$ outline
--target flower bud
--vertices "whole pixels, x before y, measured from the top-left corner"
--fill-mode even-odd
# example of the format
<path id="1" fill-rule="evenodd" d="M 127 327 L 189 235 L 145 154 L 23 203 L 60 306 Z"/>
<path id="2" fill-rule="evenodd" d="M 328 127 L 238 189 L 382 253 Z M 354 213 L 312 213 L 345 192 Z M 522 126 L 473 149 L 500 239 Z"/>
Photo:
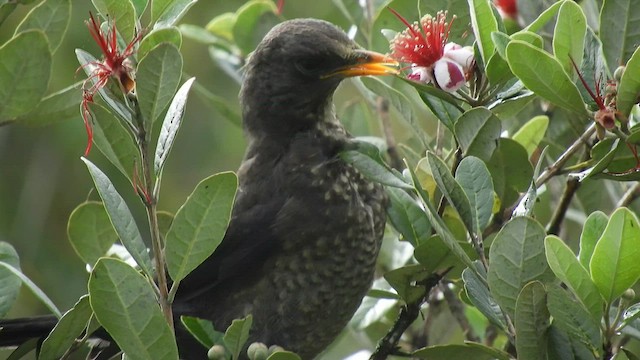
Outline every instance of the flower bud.
<path id="1" fill-rule="evenodd" d="M 630 288 L 626 290 L 625 291 L 622 295 L 622 299 L 623 299 L 629 302 L 633 301 L 635 298 L 635 291 L 632 289 Z"/>
<path id="2" fill-rule="evenodd" d="M 412 67 L 411 72 L 407 77 L 409 79 L 417 82 L 424 83 L 430 83 L 432 79 L 431 80 L 431 75 L 428 68 L 420 66 L 416 66 Z"/>
<path id="3" fill-rule="evenodd" d="M 226 351 L 224 347 L 221 345 L 214 345 L 208 350 L 207 355 L 208 359 L 213 360 L 225 360 Z"/>
<path id="4" fill-rule="evenodd" d="M 269 350 L 265 344 L 263 343 L 258 342 L 254 342 L 249 345 L 247 352 L 247 354 L 250 360 L 266 360 L 269 355 Z"/>
<path id="5" fill-rule="evenodd" d="M 440 88 L 448 92 L 454 92 L 464 85 L 466 81 L 464 71 L 461 65 L 454 61 L 443 58 L 437 61 L 434 68 L 434 74 L 436 82 Z"/>
<path id="6" fill-rule="evenodd" d="M 614 73 L 614 78 L 617 84 L 618 83 L 619 83 L 623 74 L 625 70 L 626 66 L 622 65 L 622 66 L 617 67 Z"/>
<path id="7" fill-rule="evenodd" d="M 272 353 L 284 351 L 286 350 L 280 346 L 276 345 L 271 345 L 273 346 L 270 346 L 268 350 L 269 350 L 269 355 L 274 354 Z"/>

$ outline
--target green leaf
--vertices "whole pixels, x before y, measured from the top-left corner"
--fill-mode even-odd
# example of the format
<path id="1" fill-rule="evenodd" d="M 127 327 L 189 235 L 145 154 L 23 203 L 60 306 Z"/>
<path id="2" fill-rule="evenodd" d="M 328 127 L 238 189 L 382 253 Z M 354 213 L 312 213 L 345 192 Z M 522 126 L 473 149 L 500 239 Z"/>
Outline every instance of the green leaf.
<path id="1" fill-rule="evenodd" d="M 473 266 L 471 259 L 459 244 L 430 201 L 428 194 L 423 190 L 415 173 L 407 164 L 405 164 L 411 175 L 415 190 L 421 200 L 428 218 L 436 232 L 441 238 L 445 244 L 455 255 L 459 259 L 469 267 Z"/>
<path id="2" fill-rule="evenodd" d="M 595 93 L 605 94 L 607 90 L 607 79 L 609 78 L 602 49 L 602 43 L 598 37 L 590 27 L 587 31 L 584 44 L 584 53 L 582 56 L 582 63 L 579 70 L 583 78 Z M 583 98 L 583 101 L 589 105 L 590 110 L 596 110 L 598 106 L 583 84 L 579 84 L 578 88 Z"/>
<path id="3" fill-rule="evenodd" d="M 38 30 L 28 30 L 18 34 L 0 47 L 0 59 L 2 59 L 2 66 L 0 66 L 0 119 L 12 119 L 31 111 L 37 106 L 47 89 L 51 68 L 52 55 L 45 34 Z"/>
<path id="4" fill-rule="evenodd" d="M 560 7 L 554 32 L 553 41 L 553 48 L 555 57 L 562 65 L 567 74 L 573 74 L 573 67 L 570 58 L 572 58 L 579 67 L 582 60 L 584 45 L 584 41 L 587 29 L 586 18 L 580 6 L 576 3 L 572 1 L 564 1 Z"/>
<path id="5" fill-rule="evenodd" d="M 595 211 L 588 216 L 583 226 L 580 238 L 580 249 L 578 257 L 581 264 L 588 271 L 590 271 L 590 262 L 596 245 L 603 233 L 607 225 L 609 219 L 606 214 L 600 211 Z"/>
<path id="6" fill-rule="evenodd" d="M 612 74 L 618 66 L 626 63 L 631 56 L 635 52 L 640 40 L 640 34 L 637 30 L 640 26 L 640 8 L 634 0 L 603 0 L 599 21 L 600 39 L 602 40 L 604 53 L 609 70 Z"/>
<path id="7" fill-rule="evenodd" d="M 138 58 L 140 59 L 144 58 L 147 53 L 158 45 L 162 43 L 168 43 L 173 44 L 176 48 L 180 49 L 182 42 L 182 35 L 178 28 L 174 27 L 170 27 L 166 28 L 158 29 L 152 31 L 143 38 L 140 43 L 137 53 Z"/>
<path id="8" fill-rule="evenodd" d="M 595 322 L 599 322 L 603 314 L 604 302 L 598 290 L 586 269 L 580 263 L 570 248 L 559 238 L 549 234 L 545 239 L 545 251 L 548 263 L 550 267 L 558 278 L 570 288 L 577 298 L 589 312 Z"/>
<path id="9" fill-rule="evenodd" d="M 74 209 L 69 218 L 67 229 L 69 240 L 72 246 L 77 254 L 85 264 L 94 265 L 99 258 L 105 255 L 108 250 L 111 246 L 118 238 L 117 234 L 114 230 L 103 204 L 98 202 L 84 202 Z"/>
<path id="10" fill-rule="evenodd" d="M 135 8 L 137 17 L 140 18 L 144 12 L 148 4 L 148 0 L 130 0 Z"/>
<path id="11" fill-rule="evenodd" d="M 488 348 L 486 350 L 473 346 L 458 344 L 449 344 L 445 345 L 435 345 L 416 350 L 412 353 L 412 357 L 429 360 L 440 360 L 463 359 L 486 360 L 491 360 L 495 359 L 495 353 Z"/>
<path id="12" fill-rule="evenodd" d="M 561 1 L 556 2 L 545 10 L 532 22 L 526 27 L 523 31 L 537 32 L 542 29 L 545 25 L 555 17 L 561 6 L 565 2 Z"/>
<path id="13" fill-rule="evenodd" d="M 544 115 L 539 115 L 534 117 L 526 123 L 513 135 L 512 139 L 521 144 L 526 149 L 528 157 L 531 157 L 533 153 L 543 139 L 549 124 L 549 117 Z"/>
<path id="14" fill-rule="evenodd" d="M 420 91 L 418 94 L 424 103 L 431 111 L 436 117 L 440 121 L 449 129 L 452 130 L 455 123 L 462 113 L 459 107 L 446 101 L 439 97 L 433 95 L 429 93 Z"/>
<path id="15" fill-rule="evenodd" d="M 638 97 L 640 94 L 640 47 L 638 47 L 629 60 L 620 80 L 616 99 L 617 109 L 627 118 L 631 112 L 632 107 L 638 102 Z"/>
<path id="16" fill-rule="evenodd" d="M 153 27 L 154 29 L 170 27 L 177 23 L 191 6 L 195 4 L 197 0 L 154 0 L 151 5 L 151 12 Z"/>
<path id="17" fill-rule="evenodd" d="M 552 274 L 546 262 L 544 251 L 544 242 L 545 232 L 543 227 L 536 221 L 527 217 L 516 217 L 505 225 L 496 236 L 491 246 L 489 254 L 490 265 L 487 278 L 491 293 L 502 308 L 510 316 L 514 315 L 518 295 L 524 286 L 531 281 L 540 281 L 544 283 L 553 278 Z"/>
<path id="18" fill-rule="evenodd" d="M 105 208 L 113 226 L 122 243 L 146 275 L 151 276 L 152 272 L 152 267 L 150 258 L 146 247 L 133 217 L 125 201 L 117 191 L 107 176 L 89 160 L 83 157 L 82 159 L 85 163 L 92 177 L 98 192 L 103 201 Z"/>
<path id="19" fill-rule="evenodd" d="M 358 141 L 355 145 L 355 149 L 344 151 L 340 153 L 340 158 L 353 166 L 366 177 L 382 184 L 394 187 L 406 189 L 412 189 L 411 185 L 407 184 L 401 175 L 397 174 L 384 163 L 380 155 L 379 150 L 375 145 L 362 141 Z"/>
<path id="20" fill-rule="evenodd" d="M 11 273 L 21 281 L 36 297 L 39 300 L 58 318 L 62 315 L 55 305 L 42 290 L 17 268 L 12 265 L 8 263 L 0 256 L 0 275 L 3 278 L 9 277 L 3 273 L 7 271 Z M 2 241 L 0 244 L 4 244 Z M 8 259 L 11 261 L 14 259 Z"/>
<path id="21" fill-rule="evenodd" d="M 139 62 L 136 75 L 136 91 L 140 109 L 142 115 L 144 120 L 145 129 L 150 135 L 154 123 L 170 102 L 180 82 L 182 71 L 183 59 L 177 47 L 169 43 L 162 43 L 148 52 Z"/>
<path id="22" fill-rule="evenodd" d="M 439 236 L 435 235 L 417 245 L 414 250 L 414 257 L 424 268 L 428 273 L 439 272 L 445 270 L 449 270 L 446 277 L 453 278 L 459 278 L 466 265 L 460 261 L 444 243 Z M 459 245 L 469 257 L 475 257 L 477 254 L 470 243 L 466 241 L 458 241 Z"/>
<path id="23" fill-rule="evenodd" d="M 81 104 L 82 98 L 81 82 L 80 82 L 43 97 L 35 109 L 26 114 L 19 117 L 17 121 L 30 126 L 41 126 L 73 119 L 78 119 L 80 116 L 78 110 L 79 105 Z"/>
<path id="24" fill-rule="evenodd" d="M 430 168 L 439 190 L 443 193 L 449 203 L 456 209 L 469 233 L 476 233 L 477 226 L 474 221 L 475 215 L 472 209 L 470 200 L 461 186 L 451 174 L 449 169 L 445 163 L 432 153 L 428 151 L 427 156 Z"/>
<path id="25" fill-rule="evenodd" d="M 490 58 L 494 54 L 495 47 L 491 37 L 491 33 L 498 31 L 498 24 L 493 12 L 491 4 L 489 0 L 468 0 L 473 31 L 484 63 L 487 64 Z"/>
<path id="26" fill-rule="evenodd" d="M 131 359 L 161 359 L 174 360 L 178 358 L 177 347 L 174 336 L 161 311 L 152 288 L 145 277 L 133 268 L 120 260 L 109 258 L 100 258 L 90 276 L 88 285 L 89 291 L 90 303 L 97 319 L 127 356 Z"/>
<path id="27" fill-rule="evenodd" d="M 587 114 L 582 98 L 576 86 L 572 81 L 568 74 L 564 71 L 563 66 L 558 60 L 543 50 L 539 49 L 534 46 L 519 40 L 513 40 L 507 45 L 506 52 L 508 62 L 512 71 L 525 85 L 529 89 L 538 95 L 552 103 L 583 116 Z"/>
<path id="28" fill-rule="evenodd" d="M 563 289 L 556 285 L 549 285 L 547 289 L 548 294 L 547 299 L 547 305 L 550 313 L 554 320 L 553 324 L 566 332 L 570 337 L 578 340 L 589 348 L 593 354 L 599 357 L 599 350 L 602 346 L 602 338 L 601 336 L 599 322 L 595 322 L 586 309 L 580 303 L 576 301 Z"/>
<path id="29" fill-rule="evenodd" d="M 223 338 L 224 334 L 215 330 L 211 321 L 189 316 L 181 316 L 181 322 L 185 327 L 204 347 L 209 348 L 217 344 L 223 344 Z"/>
<path id="30" fill-rule="evenodd" d="M 26 341 L 17 347 L 6 360 L 19 360 L 23 359 L 39 346 L 39 338 L 33 338 Z M 0 11 L 2 10 L 0 6 Z"/>
<path id="31" fill-rule="evenodd" d="M 16 30 L 16 35 L 27 30 L 34 29 L 40 30 L 45 33 L 49 42 L 53 54 L 61 43 L 68 27 L 71 17 L 71 4 L 70 0 L 49 0 L 42 2 L 31 10 L 19 25 Z"/>
<path id="32" fill-rule="evenodd" d="M 467 110 L 456 122 L 455 127 L 455 134 L 459 144 L 463 151 L 465 156 L 473 155 L 485 161 L 489 160 L 497 146 L 497 142 L 500 137 L 501 127 L 500 120 L 491 111 L 481 107 Z"/>
<path id="33" fill-rule="evenodd" d="M 498 304 L 491 294 L 488 287 L 484 281 L 475 273 L 470 269 L 468 268 L 463 271 L 462 276 L 465 291 L 467 296 L 471 302 L 488 320 L 499 328 L 505 331 L 506 327 L 503 313 Z"/>
<path id="34" fill-rule="evenodd" d="M 232 29 L 233 38 L 243 54 L 248 54 L 253 51 L 268 29 L 279 22 L 275 14 L 277 10 L 274 1 L 263 0 L 253 0 L 246 3 L 238 9 L 236 19 Z"/>
<path id="35" fill-rule="evenodd" d="M 96 145 L 105 156 L 125 177 L 131 181 L 134 175 L 135 167 L 140 164 L 139 158 L 139 152 L 129 131 L 122 126 L 121 121 L 114 116 L 110 111 L 98 104 L 94 103 L 90 105 L 93 116 L 91 119 L 93 126 L 93 140 Z"/>
<path id="36" fill-rule="evenodd" d="M 546 292 L 543 284 L 538 281 L 534 281 L 527 284 L 520 292 L 517 299 L 515 310 L 515 321 L 516 339 L 515 345 L 519 360 L 546 360 L 547 343 L 546 332 L 550 324 L 550 315 L 546 305 Z"/>
<path id="37" fill-rule="evenodd" d="M 416 136 L 425 148 L 428 142 L 424 135 L 424 131 L 412 106 L 411 107 L 411 102 L 406 95 L 377 78 L 371 77 L 364 77 L 359 79 L 368 89 L 388 100 L 393 107 L 396 108 L 402 117 L 411 127 L 413 129 Z"/>
<path id="38" fill-rule="evenodd" d="M 176 93 L 166 113 L 157 143 L 155 154 L 154 166 L 155 174 L 159 176 L 170 152 L 182 122 L 189 91 L 196 78 L 192 77 L 185 82 Z"/>
<path id="39" fill-rule="evenodd" d="M 428 239 L 431 233 L 431 226 L 423 210 L 418 206 L 418 202 L 405 191 L 397 188 L 389 187 L 386 190 L 391 201 L 391 205 L 387 210 L 389 220 L 396 230 L 402 234 L 403 239 L 409 242 L 415 247 L 424 242 Z"/>
<path id="40" fill-rule="evenodd" d="M 74 343 L 78 337 L 80 337 L 87 326 L 89 320 L 93 314 L 89 303 L 89 299 L 88 295 L 83 295 L 70 310 L 65 313 L 50 333 L 43 341 L 38 360 L 51 360 L 60 359 L 65 353 Z"/>
<path id="41" fill-rule="evenodd" d="M 487 164 L 493 180 L 494 188 L 501 201 L 501 208 L 503 209 L 512 205 L 518 198 L 520 192 L 526 191 L 531 183 L 533 174 L 533 169 L 529 162 L 526 150 L 519 144 L 512 139 L 500 138 L 498 143 L 498 147 Z"/>
<path id="42" fill-rule="evenodd" d="M 165 251 L 168 271 L 175 283 L 181 280 L 201 263 L 211 255 L 223 239 L 229 221 L 238 183 L 236 175 L 230 171 L 211 176 L 200 182 L 184 204 L 178 211 L 167 234 Z"/>
<path id="43" fill-rule="evenodd" d="M 245 317 L 245 318 L 232 320 L 232 323 L 226 331 L 223 339 L 227 349 L 232 353 L 232 359 L 238 359 L 239 355 L 243 348 L 249 337 L 249 332 L 251 328 L 253 320 L 252 314 Z"/>
<path id="44" fill-rule="evenodd" d="M 640 279 L 640 234 L 640 225 L 634 213 L 626 208 L 618 208 L 611 216 L 607 225 L 601 237 L 595 247 L 590 263 L 591 277 L 605 300 L 610 303 Z"/>
<path id="45" fill-rule="evenodd" d="M 416 285 L 416 282 L 422 281 L 431 275 L 422 265 L 415 264 L 411 265 L 407 265 L 387 272 L 384 275 L 385 280 L 393 287 L 401 298 L 407 303 L 412 303 L 417 301 L 425 295 L 426 288 L 420 285 Z"/>
<path id="46" fill-rule="evenodd" d="M 458 103 L 460 102 L 449 93 L 433 86 L 419 83 L 403 77 L 398 78 L 415 88 L 423 101 L 437 117 L 448 129 L 453 131 L 454 123 L 463 110 Z M 379 92 L 370 87 L 375 92 L 386 98 L 389 98 L 392 103 L 405 117 L 417 133 L 425 132 L 420 126 L 419 121 L 414 118 L 408 100 L 404 100 L 404 105 L 395 103 L 391 94 L 398 91 L 390 87 L 379 79 L 373 78 L 364 78 L 361 80 L 365 83 L 375 80 L 385 85 L 391 89 L 387 94 L 383 92 Z M 427 145 L 426 139 L 420 139 Z M 399 99 L 405 98 L 403 94 Z M 406 116 L 411 113 L 412 116 Z"/>
<path id="47" fill-rule="evenodd" d="M 111 21 L 115 21 L 115 25 L 120 35 L 127 41 L 133 39 L 137 27 L 135 27 L 137 18 L 136 14 L 136 10 L 130 0 L 91 0 L 95 7 L 103 17 Z"/>
<path id="48" fill-rule="evenodd" d="M 7 2 L 0 4 L 0 26 L 16 8 L 17 7 L 17 3 L 5 3 Z"/>
<path id="49" fill-rule="evenodd" d="M 273 353 L 266 359 L 269 360 L 301 360 L 301 357 L 294 353 L 289 351 L 277 351 Z"/>
<path id="50" fill-rule="evenodd" d="M 4 318 L 9 311 L 16 300 L 20 290 L 21 282 L 19 278 L 15 276 L 11 270 L 0 267 L 0 318 Z M 8 243 L 0 240 L 0 262 L 6 263 L 19 270 L 20 268 L 19 258 L 17 253 L 13 247 Z"/>
<path id="51" fill-rule="evenodd" d="M 478 158 L 471 156 L 463 159 L 456 170 L 455 178 L 462 188 L 469 201 L 474 227 L 473 231 L 479 236 L 488 223 L 492 213 L 494 198 L 494 191 L 491 176 L 484 162 Z"/>

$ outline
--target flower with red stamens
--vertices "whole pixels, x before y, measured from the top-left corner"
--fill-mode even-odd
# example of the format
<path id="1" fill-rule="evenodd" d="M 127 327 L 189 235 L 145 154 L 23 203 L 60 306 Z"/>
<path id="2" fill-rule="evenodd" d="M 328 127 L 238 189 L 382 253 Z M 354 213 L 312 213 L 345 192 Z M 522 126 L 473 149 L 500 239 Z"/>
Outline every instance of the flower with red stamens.
<path id="1" fill-rule="evenodd" d="M 83 84 L 82 116 L 87 131 L 88 139 L 88 143 L 85 152 L 85 157 L 90 153 L 93 138 L 93 134 L 90 121 L 91 114 L 88 103 L 92 103 L 94 95 L 108 83 L 109 78 L 115 78 L 121 90 L 124 94 L 128 94 L 134 91 L 135 87 L 135 81 L 133 77 L 133 69 L 128 58 L 135 52 L 135 46 L 142 38 L 142 32 L 137 33 L 131 41 L 122 51 L 118 48 L 117 39 L 117 30 L 114 22 L 106 33 L 102 31 L 99 24 L 90 12 L 90 20 L 85 21 L 91 35 L 100 48 L 103 55 L 103 60 L 86 63 L 80 68 L 89 67 L 91 70 L 88 77 Z"/>
<path id="2" fill-rule="evenodd" d="M 517 5 L 517 0 L 494 0 L 495 5 L 503 19 L 505 18 L 512 19 L 516 19 L 518 14 Z"/>
<path id="3" fill-rule="evenodd" d="M 422 18 L 419 23 L 410 24 L 407 20 L 394 10 L 390 8 L 388 9 L 408 27 L 402 32 L 397 34 L 390 44 L 391 56 L 399 61 L 411 64 L 411 72 L 408 76 L 409 79 L 419 82 L 428 83 L 433 82 L 445 91 L 455 92 L 466 83 L 466 76 L 474 62 L 472 50 L 448 41 L 449 34 L 455 17 L 454 15 L 451 22 L 447 22 L 447 12 L 438 12 L 435 17 L 427 15 Z"/>
<path id="4" fill-rule="evenodd" d="M 590 87 L 580 72 L 577 65 L 571 56 L 570 58 L 572 65 L 576 71 L 580 80 L 584 87 L 596 104 L 598 108 L 594 115 L 596 122 L 606 129 L 611 129 L 615 127 L 616 109 L 606 105 L 605 100 L 600 91 L 601 82 L 602 78 L 595 81 L 595 93 Z"/>

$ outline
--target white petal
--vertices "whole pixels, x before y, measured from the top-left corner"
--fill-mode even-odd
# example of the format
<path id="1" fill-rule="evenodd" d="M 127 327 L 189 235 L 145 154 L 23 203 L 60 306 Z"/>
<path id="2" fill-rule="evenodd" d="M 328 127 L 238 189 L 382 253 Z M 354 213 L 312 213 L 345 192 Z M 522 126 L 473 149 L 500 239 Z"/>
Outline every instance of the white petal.
<path id="1" fill-rule="evenodd" d="M 464 85 L 466 81 L 463 68 L 457 63 L 448 59 L 442 58 L 435 63 L 434 72 L 436 81 L 439 87 L 448 92 L 454 92 Z"/>
<path id="2" fill-rule="evenodd" d="M 426 67 L 419 66 L 415 66 L 411 68 L 411 73 L 406 77 L 414 81 L 423 83 L 427 83 L 431 82 L 431 75 L 429 69 Z"/>
<path id="3" fill-rule="evenodd" d="M 471 65 L 473 61 L 474 55 L 473 50 L 469 47 L 463 47 L 453 48 L 447 51 L 445 46 L 444 56 L 454 61 L 464 68 L 464 69 L 468 69 Z"/>

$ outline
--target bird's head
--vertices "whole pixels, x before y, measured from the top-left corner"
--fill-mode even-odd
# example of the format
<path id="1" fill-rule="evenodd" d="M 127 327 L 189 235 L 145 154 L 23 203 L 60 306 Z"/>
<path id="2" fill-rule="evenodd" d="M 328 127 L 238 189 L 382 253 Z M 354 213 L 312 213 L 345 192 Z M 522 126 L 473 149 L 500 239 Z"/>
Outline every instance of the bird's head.
<path id="1" fill-rule="evenodd" d="M 341 30 L 328 22 L 314 19 L 297 19 L 284 22 L 273 28 L 264 38 L 250 57 L 247 64 L 241 95 L 245 127 L 251 132 L 267 132 L 271 131 L 286 132 L 301 130 L 322 119 L 331 100 L 333 93 L 342 79 L 355 76 L 395 74 L 397 62 L 387 56 L 362 49 Z M 277 120 L 279 124 L 272 123 Z"/>

